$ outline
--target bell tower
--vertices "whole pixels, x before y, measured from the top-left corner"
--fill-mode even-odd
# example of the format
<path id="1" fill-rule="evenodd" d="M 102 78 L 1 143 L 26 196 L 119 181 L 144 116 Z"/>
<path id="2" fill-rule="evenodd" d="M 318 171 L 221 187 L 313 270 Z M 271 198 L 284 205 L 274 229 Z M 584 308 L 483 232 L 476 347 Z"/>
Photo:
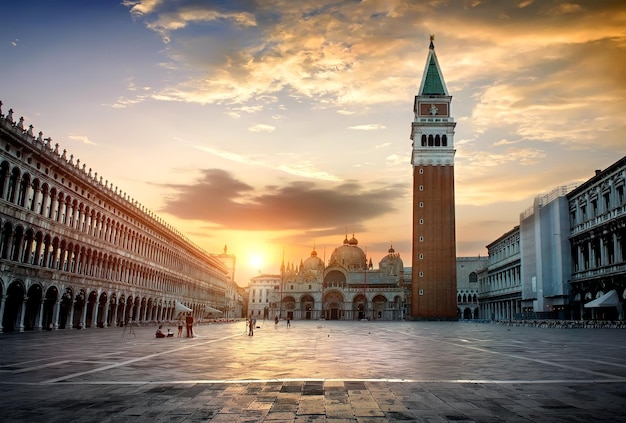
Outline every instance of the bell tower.
<path id="1" fill-rule="evenodd" d="M 431 35 L 427 59 L 419 91 L 414 100 L 414 119 L 411 127 L 413 179 L 413 221 L 411 318 L 418 320 L 458 320 L 456 300 L 456 263 L 454 173 L 454 132 L 456 124 L 450 113 L 451 97 L 448 92 L 435 52 L 433 35 Z"/>

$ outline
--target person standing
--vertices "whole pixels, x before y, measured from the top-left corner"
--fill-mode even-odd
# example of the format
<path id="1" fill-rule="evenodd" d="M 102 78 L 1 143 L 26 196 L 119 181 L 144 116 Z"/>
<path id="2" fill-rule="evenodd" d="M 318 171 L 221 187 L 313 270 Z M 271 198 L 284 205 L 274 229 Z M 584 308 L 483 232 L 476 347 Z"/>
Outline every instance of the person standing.
<path id="1" fill-rule="evenodd" d="M 178 324 L 178 337 L 182 337 L 183 329 L 183 324 L 182 319 L 179 319 Z"/>
<path id="2" fill-rule="evenodd" d="M 288 329 L 291 325 L 290 324 L 290 317 L 288 316 L 286 320 L 286 325 Z"/>
<path id="3" fill-rule="evenodd" d="M 188 311 L 186 318 L 186 323 L 187 337 L 194 337 L 193 330 L 193 320 L 194 322 L 193 316 L 190 311 L 189 313 Z"/>
<path id="4" fill-rule="evenodd" d="M 248 336 L 253 336 L 254 334 L 254 324 L 255 326 L 254 320 L 252 315 L 251 315 L 248 321 L 248 325 L 249 329 Z"/>

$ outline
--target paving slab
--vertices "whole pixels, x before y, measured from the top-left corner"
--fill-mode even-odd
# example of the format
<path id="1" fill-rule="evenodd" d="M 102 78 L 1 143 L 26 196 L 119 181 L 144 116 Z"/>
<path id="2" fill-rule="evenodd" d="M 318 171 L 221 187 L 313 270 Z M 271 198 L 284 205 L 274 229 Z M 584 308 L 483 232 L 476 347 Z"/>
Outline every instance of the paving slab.
<path id="1" fill-rule="evenodd" d="M 119 328 L 101 328 L 0 334 L 0 404 L 3 422 L 299 422 L 367 423 L 376 422 L 519 422 L 622 421 L 626 407 L 626 330 L 614 329 L 511 327 L 486 323 L 450 322 L 378 322 L 304 321 L 290 327 L 261 322 L 253 337 L 247 336 L 244 322 L 198 325 L 195 338 L 154 338 L 155 326 L 135 328 L 132 335 Z"/>

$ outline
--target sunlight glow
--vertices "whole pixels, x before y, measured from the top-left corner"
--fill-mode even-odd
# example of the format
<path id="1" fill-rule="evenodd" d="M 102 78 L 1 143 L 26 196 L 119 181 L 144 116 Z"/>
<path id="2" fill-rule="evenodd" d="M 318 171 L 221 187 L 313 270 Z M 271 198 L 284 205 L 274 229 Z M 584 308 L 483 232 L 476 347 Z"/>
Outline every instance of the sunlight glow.
<path id="1" fill-rule="evenodd" d="M 260 270 L 262 266 L 264 263 L 264 259 L 261 254 L 257 253 L 254 253 L 250 256 L 249 261 L 250 265 L 255 269 L 256 269 Z"/>

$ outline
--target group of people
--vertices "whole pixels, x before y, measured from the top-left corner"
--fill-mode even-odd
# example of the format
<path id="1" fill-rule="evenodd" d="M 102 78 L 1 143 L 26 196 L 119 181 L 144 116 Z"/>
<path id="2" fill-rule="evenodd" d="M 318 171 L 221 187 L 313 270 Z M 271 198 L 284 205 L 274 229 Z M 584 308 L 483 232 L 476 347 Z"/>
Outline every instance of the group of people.
<path id="1" fill-rule="evenodd" d="M 252 313 L 249 318 L 246 321 L 246 325 L 248 329 L 248 336 L 253 336 L 254 334 L 254 330 L 257 326 L 256 325 L 257 319 Z M 279 317 L 275 316 L 274 322 L 275 324 L 275 328 L 277 328 L 279 321 Z M 288 328 L 291 326 L 290 319 L 288 316 L 286 319 L 286 324 Z"/>
<path id="2" fill-rule="evenodd" d="M 290 318 L 291 317 L 287 317 L 286 320 L 286 325 L 288 328 L 291 327 Z M 279 323 L 279 317 L 277 316 L 275 316 L 274 323 L 275 323 L 275 327 L 277 327 Z"/>
<path id="3" fill-rule="evenodd" d="M 186 337 L 194 337 L 193 328 L 194 319 L 191 312 L 187 312 L 185 319 L 186 333 Z M 156 334 L 156 338 L 174 337 L 173 332 L 168 328 L 166 334 L 163 329 L 163 325 L 159 325 Z M 182 337 L 183 331 L 183 321 L 179 319 L 178 324 L 178 337 Z"/>

